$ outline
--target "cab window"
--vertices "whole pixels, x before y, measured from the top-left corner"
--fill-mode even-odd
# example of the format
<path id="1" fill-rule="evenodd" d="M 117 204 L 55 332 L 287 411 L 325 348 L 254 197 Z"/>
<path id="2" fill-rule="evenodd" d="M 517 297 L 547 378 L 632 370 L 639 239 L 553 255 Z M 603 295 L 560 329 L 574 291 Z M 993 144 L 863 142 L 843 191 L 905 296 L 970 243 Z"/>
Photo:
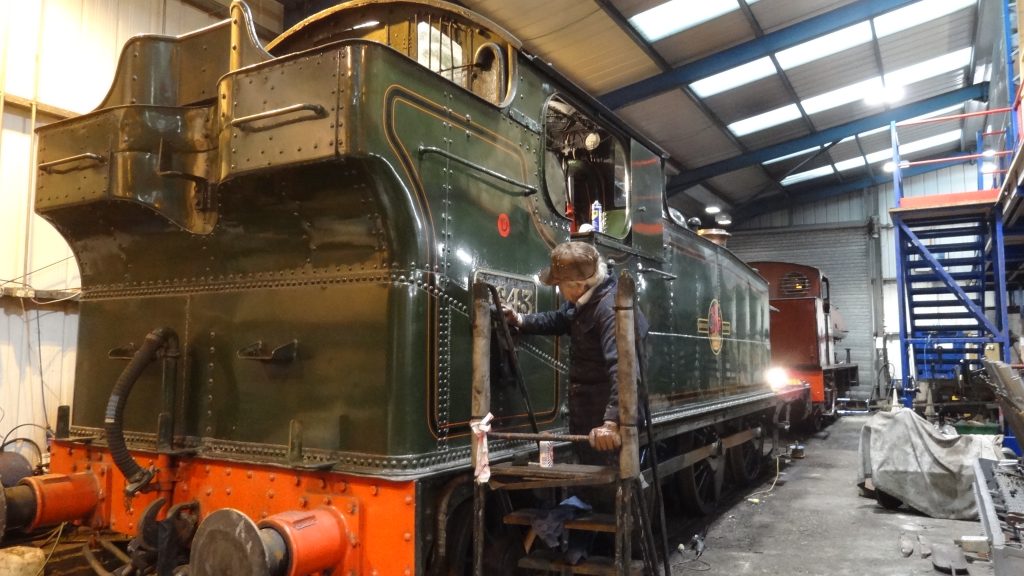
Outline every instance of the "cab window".
<path id="1" fill-rule="evenodd" d="M 594 120 L 565 99 L 555 95 L 548 102 L 545 115 L 545 183 L 552 202 L 561 215 L 567 219 L 572 233 L 597 232 L 621 239 L 629 233 L 629 180 L 627 171 L 628 157 L 620 138 L 599 122 Z"/>

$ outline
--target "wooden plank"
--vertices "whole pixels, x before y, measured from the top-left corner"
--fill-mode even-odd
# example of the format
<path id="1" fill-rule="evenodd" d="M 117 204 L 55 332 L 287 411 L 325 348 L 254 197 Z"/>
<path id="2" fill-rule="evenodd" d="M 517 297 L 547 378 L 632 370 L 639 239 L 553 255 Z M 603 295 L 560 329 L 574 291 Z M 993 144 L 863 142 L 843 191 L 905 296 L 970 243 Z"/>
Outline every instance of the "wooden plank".
<path id="1" fill-rule="evenodd" d="M 571 464 L 556 464 L 550 467 L 541 467 L 536 463 L 532 462 L 524 466 L 507 463 L 503 463 L 492 465 L 491 470 L 492 475 L 535 478 L 540 479 L 563 479 L 573 480 L 582 477 L 594 476 L 615 478 L 615 469 L 608 467 L 602 466 Z"/>
<path id="2" fill-rule="evenodd" d="M 538 551 L 519 560 L 518 567 L 526 569 L 598 576 L 617 576 L 614 558 L 596 556 L 590 556 L 586 560 L 574 565 L 569 564 L 549 551 Z M 629 575 L 643 576 L 643 562 L 638 560 L 631 560 L 629 566 Z"/>
<path id="3" fill-rule="evenodd" d="M 565 527 L 572 530 L 581 530 L 597 532 L 615 533 L 617 524 L 613 514 L 588 514 L 565 521 Z M 547 511 L 536 509 L 521 509 L 508 514 L 504 518 L 505 524 L 523 526 L 531 526 L 534 519 Z"/>

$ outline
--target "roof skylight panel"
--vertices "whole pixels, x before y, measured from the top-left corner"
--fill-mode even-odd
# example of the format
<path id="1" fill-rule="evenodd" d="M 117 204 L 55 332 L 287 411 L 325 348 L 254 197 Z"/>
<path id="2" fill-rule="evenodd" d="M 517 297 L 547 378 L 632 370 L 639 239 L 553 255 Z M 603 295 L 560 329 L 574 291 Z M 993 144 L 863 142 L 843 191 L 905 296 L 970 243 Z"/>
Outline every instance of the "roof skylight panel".
<path id="1" fill-rule="evenodd" d="M 837 162 L 834 165 L 836 170 L 840 172 L 846 171 L 862 167 L 867 164 L 862 156 L 857 156 L 849 159 Z"/>
<path id="2" fill-rule="evenodd" d="M 742 65 L 702 79 L 690 84 L 691 89 L 702 99 L 755 81 L 776 74 L 776 68 L 769 57 L 764 57 Z"/>
<path id="3" fill-rule="evenodd" d="M 962 9 L 976 4 L 978 0 L 923 0 L 914 4 L 895 10 L 874 18 L 874 22 L 876 35 L 880 38 L 891 35 L 929 21 L 934 20 Z"/>
<path id="4" fill-rule="evenodd" d="M 834 171 L 831 165 L 827 165 L 810 170 L 793 174 L 783 179 L 780 184 L 784 186 L 833 174 Z"/>
<path id="5" fill-rule="evenodd" d="M 765 161 L 761 164 L 768 165 L 809 154 L 810 153 L 820 151 L 820 146 L 817 146 L 774 158 Z"/>
<path id="6" fill-rule="evenodd" d="M 819 59 L 868 42 L 872 40 L 872 33 L 868 20 L 777 52 L 775 55 L 781 67 L 785 70 Z"/>
<path id="7" fill-rule="evenodd" d="M 914 141 L 900 144 L 900 150 L 901 156 L 924 151 L 936 147 L 955 142 L 960 140 L 962 136 L 962 129 L 953 130 Z M 874 163 L 886 161 L 892 161 L 892 148 L 886 148 L 884 149 L 875 151 L 865 155 L 868 163 Z"/>
<path id="8" fill-rule="evenodd" d="M 801 117 L 800 111 L 795 103 L 729 124 L 727 127 L 735 136 L 740 137 L 753 133 L 797 119 Z"/>
<path id="9" fill-rule="evenodd" d="M 808 115 L 810 115 L 863 99 L 884 89 L 890 89 L 904 86 L 961 68 L 969 62 L 972 48 L 969 47 L 947 54 L 886 74 L 884 87 L 879 76 L 802 100 L 801 104 Z"/>
<path id="10" fill-rule="evenodd" d="M 738 0 L 671 0 L 653 7 L 630 18 L 629 22 L 641 33 L 648 42 L 654 42 L 704 23 L 731 12 L 739 9 Z M 757 0 L 746 0 L 747 4 L 753 4 Z"/>
<path id="11" fill-rule="evenodd" d="M 885 74 L 885 82 L 887 86 L 896 85 L 904 86 L 967 66 L 970 62 L 973 48 L 969 46 L 919 63 Z"/>
<path id="12" fill-rule="evenodd" d="M 823 58 L 868 42 L 873 39 L 870 23 L 866 20 L 859 23 L 777 52 L 775 55 L 781 67 L 786 70 Z M 882 38 L 952 13 L 969 6 L 976 4 L 977 0 L 922 0 L 922 1 L 874 18 L 875 36 Z"/>
<path id="13" fill-rule="evenodd" d="M 900 152 L 904 155 L 922 151 L 960 140 L 963 130 L 956 129 L 919 140 L 901 145 Z M 841 172 L 863 167 L 866 161 L 871 164 L 892 160 L 892 153 L 891 148 L 871 152 L 864 157 L 859 156 L 834 163 L 835 170 Z M 780 183 L 785 186 L 833 174 L 833 166 L 827 165 L 818 168 L 793 174 L 783 179 Z"/>
<path id="14" fill-rule="evenodd" d="M 911 142 L 900 144 L 899 149 L 901 155 L 907 155 L 912 153 L 919 152 L 935 147 L 950 143 L 959 141 L 962 136 L 962 129 L 955 129 L 949 131 Z"/>
<path id="15" fill-rule="evenodd" d="M 946 107 L 906 120 L 905 122 L 910 123 L 930 118 L 944 116 L 953 113 L 958 113 L 963 109 L 963 104 L 956 104 L 951 106 Z M 888 130 L 890 128 L 886 127 L 884 129 Z"/>
<path id="16" fill-rule="evenodd" d="M 863 99 L 872 92 L 882 90 L 883 86 L 879 76 L 802 100 L 801 104 L 808 115 L 830 109 Z"/>

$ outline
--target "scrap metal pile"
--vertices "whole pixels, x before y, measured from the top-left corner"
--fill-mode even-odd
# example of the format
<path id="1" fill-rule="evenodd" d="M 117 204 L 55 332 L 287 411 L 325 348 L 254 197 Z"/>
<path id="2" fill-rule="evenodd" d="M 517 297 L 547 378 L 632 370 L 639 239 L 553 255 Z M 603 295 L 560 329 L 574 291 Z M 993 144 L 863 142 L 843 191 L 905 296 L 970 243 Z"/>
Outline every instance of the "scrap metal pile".
<path id="1" fill-rule="evenodd" d="M 1004 576 L 1024 574 L 1024 457 L 999 461 L 979 460 L 975 463 L 975 496 L 982 525 L 989 543 L 991 556 L 996 576 Z M 1007 425 L 1018 439 L 1024 438 L 1024 385 L 1018 372 L 1005 363 L 985 361 L 986 371 Z"/>

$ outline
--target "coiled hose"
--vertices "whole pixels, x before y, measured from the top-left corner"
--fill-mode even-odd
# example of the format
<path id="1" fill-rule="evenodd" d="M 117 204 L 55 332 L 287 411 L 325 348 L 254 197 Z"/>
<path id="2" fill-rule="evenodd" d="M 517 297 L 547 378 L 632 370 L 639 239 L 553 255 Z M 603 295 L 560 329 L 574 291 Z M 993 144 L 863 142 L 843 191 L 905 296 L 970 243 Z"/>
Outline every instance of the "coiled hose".
<path id="1" fill-rule="evenodd" d="M 166 327 L 154 330 L 147 335 L 143 344 L 136 352 L 115 383 L 106 408 L 104 424 L 108 446 L 115 464 L 127 480 L 125 489 L 126 493 L 133 494 L 146 487 L 153 477 L 153 471 L 142 468 L 130 454 L 125 443 L 123 427 L 123 411 L 132 388 L 139 377 L 145 369 L 157 356 L 159 349 L 165 348 L 164 357 L 176 362 L 178 355 L 178 337 L 173 329 Z"/>

